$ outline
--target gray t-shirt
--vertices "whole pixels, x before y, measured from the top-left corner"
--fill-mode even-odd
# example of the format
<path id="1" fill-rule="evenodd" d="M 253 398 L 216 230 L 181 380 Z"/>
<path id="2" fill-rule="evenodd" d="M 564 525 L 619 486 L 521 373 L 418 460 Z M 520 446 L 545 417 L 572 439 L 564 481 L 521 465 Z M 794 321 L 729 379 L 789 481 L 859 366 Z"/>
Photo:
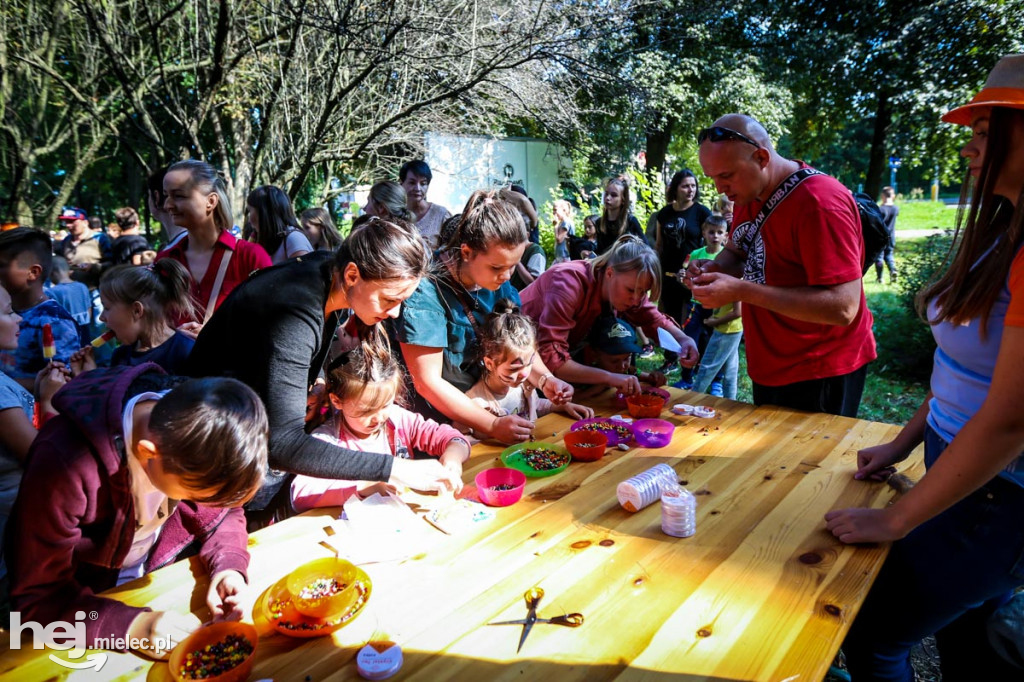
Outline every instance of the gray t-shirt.
<path id="1" fill-rule="evenodd" d="M 305 234 L 300 230 L 292 227 L 284 238 L 278 248 L 272 256 L 272 263 L 276 265 L 291 257 L 295 254 L 301 252 L 312 252 L 313 248 Z"/>

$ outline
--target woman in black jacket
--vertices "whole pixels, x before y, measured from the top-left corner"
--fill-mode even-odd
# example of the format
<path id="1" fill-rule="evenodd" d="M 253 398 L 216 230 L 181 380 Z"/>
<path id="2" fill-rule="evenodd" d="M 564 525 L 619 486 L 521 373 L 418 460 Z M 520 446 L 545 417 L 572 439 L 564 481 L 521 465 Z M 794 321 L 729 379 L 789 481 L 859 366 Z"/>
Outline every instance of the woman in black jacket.
<path id="1" fill-rule="evenodd" d="M 428 254 L 414 229 L 406 223 L 373 218 L 351 233 L 336 253 L 315 252 L 255 273 L 226 299 L 200 333 L 188 362 L 189 376 L 230 376 L 247 384 L 260 395 L 267 407 L 270 433 L 269 460 L 272 470 L 263 489 L 248 506 L 250 512 L 266 509 L 268 515 L 287 510 L 290 473 L 341 479 L 400 482 L 419 489 L 448 488 L 458 486 L 436 460 L 399 460 L 389 455 L 351 451 L 311 437 L 304 430 L 307 395 L 330 354 L 342 311 L 351 310 L 351 325 L 365 352 L 390 352 L 377 323 L 397 315 L 402 302 L 412 294 L 428 267 Z"/>

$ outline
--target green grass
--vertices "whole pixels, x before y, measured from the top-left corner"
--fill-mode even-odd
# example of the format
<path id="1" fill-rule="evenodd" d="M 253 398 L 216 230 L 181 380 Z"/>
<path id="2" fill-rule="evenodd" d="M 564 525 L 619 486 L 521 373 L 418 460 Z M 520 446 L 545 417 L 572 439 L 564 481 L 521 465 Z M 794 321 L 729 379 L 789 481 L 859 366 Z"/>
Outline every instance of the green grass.
<path id="1" fill-rule="evenodd" d="M 896 201 L 900 212 L 897 218 L 896 225 L 896 231 L 909 230 L 953 229 L 955 223 L 956 209 L 941 202 L 934 202 L 930 201 Z"/>

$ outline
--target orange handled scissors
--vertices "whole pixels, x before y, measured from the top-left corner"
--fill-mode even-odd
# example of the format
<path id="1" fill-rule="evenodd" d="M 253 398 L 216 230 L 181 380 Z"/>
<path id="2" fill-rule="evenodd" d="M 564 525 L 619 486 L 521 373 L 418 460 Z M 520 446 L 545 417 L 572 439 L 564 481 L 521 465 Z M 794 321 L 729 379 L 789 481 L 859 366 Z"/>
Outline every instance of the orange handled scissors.
<path id="1" fill-rule="evenodd" d="M 579 613 L 569 613 L 551 618 L 538 618 L 536 613 L 538 605 L 544 595 L 544 590 L 538 587 L 532 587 L 523 594 L 528 610 L 527 616 L 523 619 L 487 623 L 490 625 L 522 625 L 523 629 L 517 649 L 517 653 L 521 651 L 523 645 L 534 624 L 537 623 L 559 625 L 570 627 L 580 627 L 584 621 L 584 616 Z"/>

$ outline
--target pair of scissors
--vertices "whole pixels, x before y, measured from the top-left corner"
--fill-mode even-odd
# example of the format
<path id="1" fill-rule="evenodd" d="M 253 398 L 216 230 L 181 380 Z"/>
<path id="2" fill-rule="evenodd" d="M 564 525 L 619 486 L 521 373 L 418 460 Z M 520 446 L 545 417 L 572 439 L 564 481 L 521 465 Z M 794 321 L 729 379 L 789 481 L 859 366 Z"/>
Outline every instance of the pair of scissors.
<path id="1" fill-rule="evenodd" d="M 535 623 L 558 625 L 569 627 L 578 627 L 584 623 L 584 616 L 579 613 L 568 613 L 551 618 L 538 618 L 536 612 L 540 601 L 544 595 L 543 589 L 536 587 L 532 587 L 523 594 L 528 610 L 527 616 L 523 619 L 487 623 L 490 625 L 522 625 L 523 629 L 517 650 L 519 654 L 526 639 Z"/>

